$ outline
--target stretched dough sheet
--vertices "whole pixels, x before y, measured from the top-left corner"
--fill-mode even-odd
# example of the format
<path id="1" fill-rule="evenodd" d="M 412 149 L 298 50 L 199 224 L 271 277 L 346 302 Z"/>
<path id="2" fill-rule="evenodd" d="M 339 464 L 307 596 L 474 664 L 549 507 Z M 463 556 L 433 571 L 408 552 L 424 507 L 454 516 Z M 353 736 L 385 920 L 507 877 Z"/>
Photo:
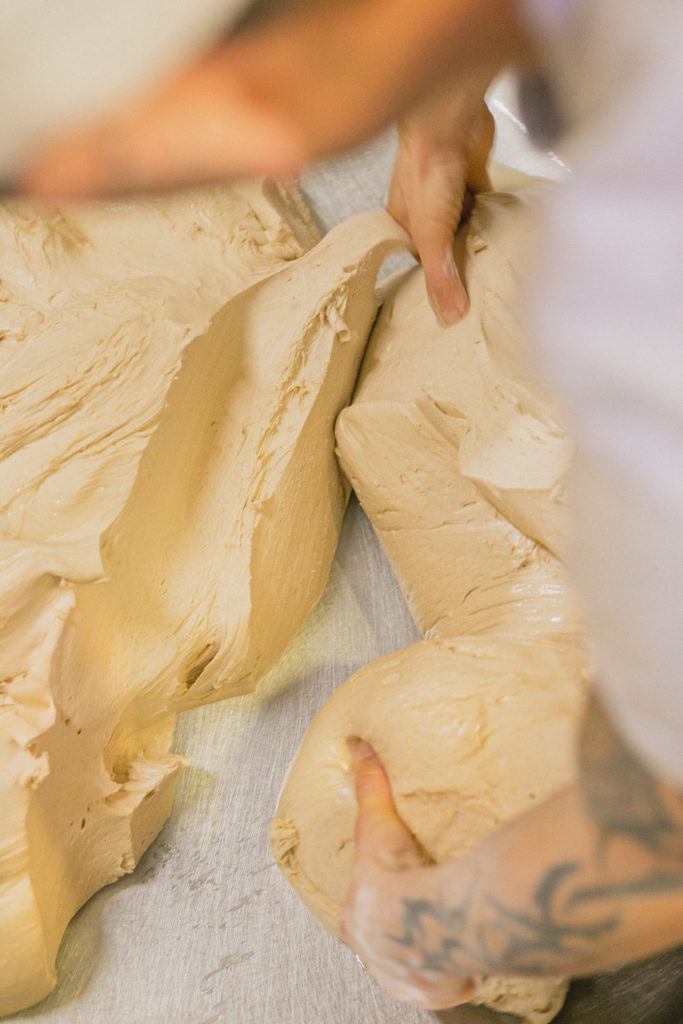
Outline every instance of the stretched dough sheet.
<path id="1" fill-rule="evenodd" d="M 0 353 L 0 380 L 4 395 L 0 501 L 0 870 L 0 1014 L 36 1003 L 56 984 L 55 957 L 65 925 L 94 892 L 132 870 L 167 818 L 184 759 L 171 748 L 176 713 L 204 703 L 251 692 L 300 630 L 324 590 L 349 494 L 334 455 L 333 422 L 350 399 L 376 308 L 375 280 L 385 254 L 406 244 L 406 235 L 384 211 L 365 213 L 336 227 L 312 248 L 298 242 L 315 234 L 298 195 L 253 183 L 117 204 L 76 206 L 46 214 L 27 205 L 8 205 L 0 221 L 5 324 Z"/>

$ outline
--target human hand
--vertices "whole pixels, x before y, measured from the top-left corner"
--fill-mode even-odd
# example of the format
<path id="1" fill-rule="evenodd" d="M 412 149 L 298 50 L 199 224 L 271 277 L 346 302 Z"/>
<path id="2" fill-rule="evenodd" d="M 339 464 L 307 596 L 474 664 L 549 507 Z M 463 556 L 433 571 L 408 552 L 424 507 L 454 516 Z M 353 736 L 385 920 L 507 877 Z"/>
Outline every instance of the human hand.
<path id="1" fill-rule="evenodd" d="M 311 1 L 292 13 L 281 15 L 224 45 L 158 87 L 154 93 L 122 109 L 106 121 L 54 139 L 30 158 L 18 187 L 28 194 L 50 198 L 99 195 L 119 191 L 135 191 L 250 174 L 284 175 L 297 172 L 306 163 L 361 142 L 398 117 L 454 73 L 482 76 L 488 81 L 505 61 L 518 59 L 524 47 L 513 4 L 492 0 L 365 0 L 361 3 Z"/>
<path id="2" fill-rule="evenodd" d="M 360 742 L 354 754 L 355 780 L 358 806 L 353 873 L 341 921 L 341 935 L 357 954 L 367 972 L 379 982 L 393 998 L 428 1009 L 441 1009 L 465 1003 L 473 993 L 472 983 L 449 970 L 434 969 L 425 964 L 425 957 L 401 939 L 404 929 L 404 900 L 435 899 L 434 880 L 436 868 L 427 866 L 418 845 L 396 813 L 387 776 L 381 762 L 368 743 Z"/>
<path id="3" fill-rule="evenodd" d="M 453 241 L 462 217 L 467 188 L 473 192 L 491 190 L 486 166 L 494 135 L 494 123 L 481 94 L 471 95 L 460 85 L 454 83 L 450 87 L 441 89 L 408 113 L 399 125 L 399 145 L 387 205 L 388 212 L 411 234 L 424 269 L 428 295 L 436 316 L 444 326 L 458 322 L 467 312 L 469 304 L 465 287 L 460 278 L 453 254 Z"/>

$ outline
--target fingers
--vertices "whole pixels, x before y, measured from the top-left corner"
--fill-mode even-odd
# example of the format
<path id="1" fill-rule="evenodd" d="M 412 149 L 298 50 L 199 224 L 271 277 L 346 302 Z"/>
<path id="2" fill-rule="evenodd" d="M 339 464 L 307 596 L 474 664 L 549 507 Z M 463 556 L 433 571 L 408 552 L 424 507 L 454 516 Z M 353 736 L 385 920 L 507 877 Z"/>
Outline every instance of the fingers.
<path id="1" fill-rule="evenodd" d="M 453 240 L 459 218 L 459 211 L 452 226 L 445 227 L 443 224 L 427 220 L 421 226 L 414 240 L 424 269 L 427 292 L 431 306 L 440 324 L 445 327 L 458 323 L 469 311 L 469 299 L 455 262 L 453 254 Z M 462 205 L 462 196 L 458 193 L 458 208 Z"/>
<path id="2" fill-rule="evenodd" d="M 438 320 L 445 326 L 456 323 L 468 312 L 469 300 L 453 256 L 454 237 L 462 219 L 466 188 L 478 191 L 490 189 L 490 183 L 486 167 L 494 133 L 493 119 L 482 101 L 474 103 L 455 86 L 452 94 L 437 105 L 433 103 L 414 112 L 403 124 L 387 207 L 388 211 L 411 233 L 424 269 L 428 296 Z"/>
<path id="3" fill-rule="evenodd" d="M 442 155 L 430 150 L 428 141 L 414 137 L 401 141 L 387 204 L 388 211 L 411 234 L 424 269 L 428 295 L 438 321 L 444 326 L 458 322 L 467 312 L 469 305 L 467 294 L 458 272 L 453 255 L 453 240 L 460 221 L 466 185 L 467 168 L 462 154 L 454 146 L 454 152 Z"/>
<path id="4" fill-rule="evenodd" d="M 395 980 L 376 978 L 388 994 L 398 1001 L 408 1003 L 422 1009 L 435 1011 L 448 1009 L 468 1003 L 476 991 L 472 980 L 453 977 L 443 980 L 433 975 L 428 978 L 414 978 L 414 980 Z"/>
<path id="5" fill-rule="evenodd" d="M 355 837 L 355 866 L 358 871 L 364 871 L 371 867 L 379 867 L 387 870 L 398 871 L 423 865 L 423 859 L 419 849 L 410 833 L 396 813 L 388 778 L 381 762 L 370 745 L 361 740 L 354 755 L 356 795 L 358 807 Z"/>
<path id="6" fill-rule="evenodd" d="M 427 1009 L 440 1009 L 468 1001 L 473 991 L 472 983 L 452 971 L 428 967 L 421 951 L 400 938 L 405 926 L 403 915 L 406 899 L 434 898 L 430 886 L 432 868 L 425 868 L 419 847 L 396 813 L 388 777 L 378 756 L 367 742 L 360 741 L 354 752 L 353 762 L 358 810 L 355 839 L 355 855 L 352 879 L 340 924 L 342 938 L 356 951 L 363 967 L 394 998 Z"/>
<path id="7" fill-rule="evenodd" d="M 449 36 L 455 36 L 462 17 L 449 0 L 431 0 L 427 5 L 415 5 L 413 0 L 370 0 L 362 4 L 308 5 L 228 44 L 160 87 L 157 92 L 111 118 L 108 123 L 54 140 L 45 151 L 36 153 L 19 186 L 26 192 L 51 198 L 168 187 L 179 184 L 252 174 L 276 176 L 294 173 L 306 163 L 362 141 L 400 114 L 403 109 L 443 76 Z"/>
<path id="8" fill-rule="evenodd" d="M 438 320 L 444 326 L 455 324 L 465 316 L 469 308 L 469 299 L 455 262 L 453 251 L 454 237 L 460 222 L 465 194 L 465 183 L 466 171 L 463 167 L 437 165 L 424 183 L 422 196 L 423 208 L 417 210 L 413 220 L 413 237 L 423 265 L 428 296 Z"/>

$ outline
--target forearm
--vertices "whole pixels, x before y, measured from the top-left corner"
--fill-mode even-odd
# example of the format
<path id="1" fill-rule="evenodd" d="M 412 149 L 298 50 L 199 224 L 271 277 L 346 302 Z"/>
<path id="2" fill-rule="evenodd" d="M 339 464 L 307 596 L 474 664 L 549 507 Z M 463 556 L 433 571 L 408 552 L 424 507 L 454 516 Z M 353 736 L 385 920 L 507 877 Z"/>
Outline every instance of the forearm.
<path id="1" fill-rule="evenodd" d="M 412 891 L 405 878 L 395 877 L 395 911 L 400 907 L 401 928 L 393 936 L 397 955 L 443 971 L 449 970 L 462 975 L 492 973 L 581 975 L 598 971 L 647 955 L 683 941 L 683 801 L 676 789 L 652 777 L 620 741 L 597 703 L 593 702 L 584 727 L 581 745 L 581 782 L 498 830 L 486 843 L 454 863 L 421 870 L 415 873 L 416 888 L 412 899 L 399 894 Z"/>
<path id="2" fill-rule="evenodd" d="M 277 177 L 296 172 L 306 163 L 364 141 L 435 90 L 455 80 L 467 92 L 480 96 L 501 66 L 528 59 L 530 45 L 513 0 L 356 0 L 322 4 L 321 0 L 304 0 L 249 28 L 135 103 L 125 106 L 105 122 L 69 132 L 44 144 L 42 151 L 34 153 L 19 185 L 27 192 L 46 197 L 83 196 L 122 190 L 167 187 L 174 184 L 252 174 L 266 174 Z"/>
<path id="3" fill-rule="evenodd" d="M 683 867 L 670 859 L 635 848 L 627 839 L 605 845 L 597 828 L 587 817 L 579 790 L 574 787 L 497 832 L 487 843 L 456 863 L 425 871 L 424 899 L 401 898 L 401 929 L 395 936 L 400 955 L 423 961 L 426 968 L 454 971 L 462 975 L 497 973 L 577 976 L 599 971 L 649 954 L 683 940 Z"/>
<path id="4" fill-rule="evenodd" d="M 376 0 L 360 3 L 346 2 L 330 4 L 312 2 L 294 17 L 285 17 L 234 47 L 228 55 L 229 63 L 243 74 L 245 86 L 261 101 L 295 120 L 315 155 L 360 141 L 399 116 L 415 102 L 447 81 L 457 81 L 463 89 L 482 93 L 503 65 L 531 60 L 531 44 L 513 0 L 425 0 L 417 5 L 413 0 Z"/>

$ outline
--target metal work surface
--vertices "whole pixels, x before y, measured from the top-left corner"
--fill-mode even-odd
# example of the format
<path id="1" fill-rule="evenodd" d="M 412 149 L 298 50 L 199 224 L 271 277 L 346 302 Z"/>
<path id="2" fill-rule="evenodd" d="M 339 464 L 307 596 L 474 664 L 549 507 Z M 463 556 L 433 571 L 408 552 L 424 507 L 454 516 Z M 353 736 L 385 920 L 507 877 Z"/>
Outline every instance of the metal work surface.
<path id="1" fill-rule="evenodd" d="M 5 1019 L 55 1024 L 430 1024 L 510 1024 L 514 1019 L 470 1007 L 434 1014 L 394 1003 L 365 975 L 348 949 L 325 934 L 303 907 L 273 863 L 268 846 L 269 826 L 284 776 L 308 723 L 329 695 L 357 668 L 416 639 L 418 635 L 389 567 L 361 510 L 352 500 L 325 595 L 304 630 L 256 694 L 192 711 L 179 720 L 174 747 L 193 759 L 181 781 L 171 819 L 132 875 L 101 891 L 81 910 L 68 929 L 58 960 L 60 983 L 52 995 L 34 1008 Z M 577 984 L 556 1024 L 683 1024 L 682 958 L 676 952 L 643 968 Z M 347 158 L 325 164 L 306 176 L 302 187 L 325 228 L 360 209 L 382 205 L 394 148 L 391 134 Z M 508 89 L 502 88 L 496 114 L 501 128 L 497 156 L 525 170 L 548 175 L 556 165 L 552 158 L 534 153 L 507 110 Z"/>

